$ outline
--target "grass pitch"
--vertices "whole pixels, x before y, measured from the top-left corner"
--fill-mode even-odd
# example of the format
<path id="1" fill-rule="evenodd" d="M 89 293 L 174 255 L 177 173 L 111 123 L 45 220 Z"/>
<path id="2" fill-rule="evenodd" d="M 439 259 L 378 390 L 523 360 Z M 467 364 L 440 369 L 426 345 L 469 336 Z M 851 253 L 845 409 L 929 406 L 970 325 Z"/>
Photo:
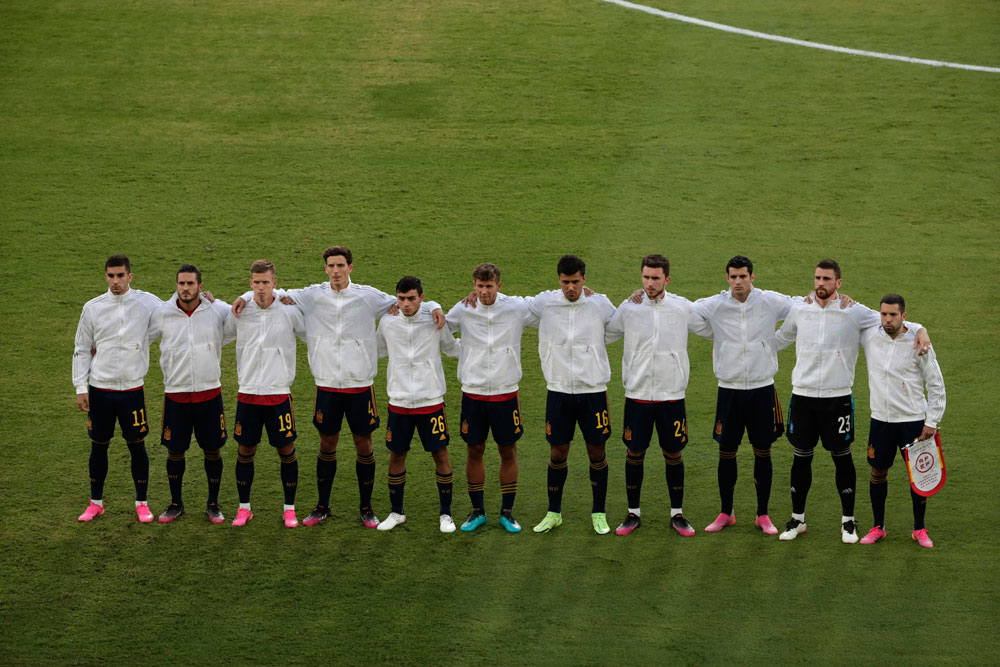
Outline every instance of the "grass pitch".
<path id="1" fill-rule="evenodd" d="M 998 259 L 998 75 L 924 67 L 807 50 L 671 22 L 592 0 L 491 3 L 442 0 L 435 2 L 7 2 L 0 6 L 0 189 L 5 371 L 0 379 L 0 574 L 0 649 L 11 664 L 194 663 L 492 664 L 849 663 L 864 651 L 896 664 L 991 663 L 996 652 L 997 599 L 993 435 L 998 309 L 983 287 Z M 943 433 L 950 482 L 929 504 L 928 525 L 938 547 L 924 551 L 908 540 L 909 506 L 901 464 L 891 471 L 887 542 L 868 548 L 840 545 L 831 463 L 817 455 L 807 535 L 787 545 L 754 531 L 750 455 L 743 450 L 736 496 L 737 525 L 715 536 L 700 531 L 718 513 L 710 344 L 693 339 L 685 511 L 700 533 L 687 541 L 668 531 L 662 467 L 648 457 L 641 530 L 627 539 L 591 533 L 585 456 L 572 450 L 562 527 L 549 536 L 529 534 L 545 509 L 544 389 L 531 332 L 525 338 L 520 490 L 515 512 L 529 532 L 511 537 L 496 526 L 498 458 L 487 457 L 489 527 L 473 535 L 437 533 L 432 465 L 417 450 L 409 461 L 408 528 L 378 535 L 356 523 L 351 446 L 342 447 L 331 520 L 314 529 L 283 530 L 276 457 L 262 446 L 254 491 L 255 520 L 246 530 L 210 526 L 198 516 L 205 486 L 197 448 L 190 453 L 185 484 L 189 514 L 172 526 L 139 526 L 133 516 L 127 453 L 119 438 L 113 443 L 105 515 L 89 526 L 74 521 L 86 501 L 88 444 L 69 378 L 72 341 L 81 305 L 103 290 L 102 261 L 114 251 L 132 257 L 136 287 L 168 296 L 179 263 L 199 264 L 207 287 L 228 301 L 246 289 L 248 265 L 261 256 L 275 261 L 281 286 L 322 281 L 321 250 L 335 243 L 355 251 L 355 280 L 388 290 L 404 272 L 422 276 L 428 295 L 448 307 L 469 291 L 471 267 L 484 260 L 500 264 L 507 293 L 530 294 L 556 286 L 555 261 L 568 251 L 586 258 L 590 286 L 618 301 L 638 286 L 639 257 L 661 251 L 673 260 L 671 290 L 693 299 L 722 290 L 725 260 L 740 252 L 755 260 L 759 287 L 803 294 L 816 260 L 833 256 L 845 269 L 844 292 L 871 306 L 890 290 L 906 295 L 911 318 L 929 326 L 945 376 L 949 398 Z M 821 3 L 656 2 L 663 9 L 760 31 L 865 49 L 1000 66 L 1000 10 L 985 2 Z M 312 383 L 301 345 L 295 395 L 299 409 L 300 511 L 314 503 L 313 464 L 319 441 L 308 423 Z M 863 360 L 857 378 L 859 521 L 867 528 L 867 391 Z M 790 447 L 776 443 L 771 518 L 787 519 Z M 623 453 L 616 432 L 609 444 L 611 522 L 624 516 Z M 151 505 L 156 513 L 168 502 L 163 449 L 150 437 Z M 158 422 L 162 386 L 155 351 L 146 386 L 151 425 Z M 464 510 L 464 451 L 456 432 L 452 448 L 457 516 Z M 221 501 L 231 516 L 236 503 L 230 442 Z M 229 416 L 235 407 L 235 367 L 227 350 L 223 379 Z M 453 433 L 460 403 L 454 363 L 446 362 Z M 385 453 L 379 446 L 376 511 L 386 514 Z M 616 367 L 610 390 L 613 426 L 620 426 L 622 396 Z M 794 356 L 787 350 L 776 382 L 786 402 Z"/>

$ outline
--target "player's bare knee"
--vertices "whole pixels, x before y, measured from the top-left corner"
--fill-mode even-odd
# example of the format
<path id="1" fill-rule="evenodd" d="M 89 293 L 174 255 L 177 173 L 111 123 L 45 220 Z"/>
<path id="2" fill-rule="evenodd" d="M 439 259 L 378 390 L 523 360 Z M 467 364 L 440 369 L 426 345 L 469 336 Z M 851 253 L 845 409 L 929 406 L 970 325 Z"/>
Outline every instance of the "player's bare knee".
<path id="1" fill-rule="evenodd" d="M 371 435 L 366 435 L 352 434 L 357 454 L 361 456 L 367 456 L 371 454 L 373 449 L 373 443 Z"/>
<path id="2" fill-rule="evenodd" d="M 467 447 L 468 457 L 470 461 L 478 462 L 482 460 L 485 450 L 485 443 L 479 443 L 481 444 L 469 445 Z"/>
<path id="3" fill-rule="evenodd" d="M 605 444 L 595 444 L 587 443 L 586 445 L 589 457 L 592 459 L 599 459 L 605 456 L 606 448 Z"/>
<path id="4" fill-rule="evenodd" d="M 283 446 L 277 450 L 279 456 L 289 456 L 295 450 L 294 442 Z"/>
<path id="5" fill-rule="evenodd" d="M 501 461 L 506 462 L 516 461 L 516 444 L 512 444 L 508 446 L 498 446 L 498 449 Z"/>
<path id="6" fill-rule="evenodd" d="M 239 455 L 246 457 L 251 457 L 255 456 L 257 449 L 257 445 L 249 446 L 243 445 L 239 445 L 238 451 Z"/>
<path id="7" fill-rule="evenodd" d="M 320 448 L 323 453 L 332 453 L 336 452 L 339 441 L 339 433 L 334 434 L 320 434 Z"/>
<path id="8" fill-rule="evenodd" d="M 560 461 L 565 460 L 568 456 L 570 445 L 569 443 L 562 445 L 554 445 L 550 446 L 550 455 L 553 460 Z"/>
<path id="9" fill-rule="evenodd" d="M 448 456 L 447 446 L 432 452 L 432 457 L 435 463 L 436 471 L 441 474 L 451 474 L 452 472 L 449 455 Z"/>

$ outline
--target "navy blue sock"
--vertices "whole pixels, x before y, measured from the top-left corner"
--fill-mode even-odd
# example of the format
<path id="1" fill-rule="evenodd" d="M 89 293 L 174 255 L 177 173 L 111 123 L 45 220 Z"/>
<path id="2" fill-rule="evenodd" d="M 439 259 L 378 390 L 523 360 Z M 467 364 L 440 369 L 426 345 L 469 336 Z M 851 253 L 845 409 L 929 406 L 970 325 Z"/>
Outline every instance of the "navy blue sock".
<path id="1" fill-rule="evenodd" d="M 136 493 L 136 500 L 144 503 L 147 499 L 149 464 L 149 458 L 143 441 L 137 442 L 128 444 L 128 448 L 131 456 L 131 470 Z"/>
<path id="2" fill-rule="evenodd" d="M 103 489 L 108 471 L 108 454 L 109 444 L 100 444 L 92 442 L 92 447 L 89 462 L 89 470 L 91 493 L 91 498 L 95 500 L 101 500 L 103 497 Z"/>

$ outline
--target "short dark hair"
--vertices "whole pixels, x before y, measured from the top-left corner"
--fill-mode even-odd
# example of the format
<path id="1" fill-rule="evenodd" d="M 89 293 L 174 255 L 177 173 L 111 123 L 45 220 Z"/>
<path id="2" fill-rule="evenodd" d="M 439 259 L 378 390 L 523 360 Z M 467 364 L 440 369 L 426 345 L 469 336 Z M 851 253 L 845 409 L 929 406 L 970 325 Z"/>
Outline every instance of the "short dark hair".
<path id="1" fill-rule="evenodd" d="M 351 251 L 347 247 L 341 246 L 331 246 L 326 249 L 323 254 L 324 263 L 330 257 L 339 255 L 344 257 L 348 265 L 353 265 L 353 259 Z"/>
<path id="2" fill-rule="evenodd" d="M 423 294 L 423 290 L 421 280 L 414 276 L 404 276 L 396 283 L 396 293 L 399 294 L 408 292 L 412 290 L 416 290 L 419 296 Z"/>
<path id="3" fill-rule="evenodd" d="M 105 267 L 106 271 L 110 267 L 124 266 L 127 273 L 131 273 L 131 266 L 129 258 L 123 254 L 113 254 L 106 260 Z"/>
<path id="4" fill-rule="evenodd" d="M 817 264 L 815 268 L 821 269 L 832 270 L 834 271 L 836 279 L 841 279 L 841 269 L 840 265 L 836 261 L 828 259 L 824 259 Z"/>
<path id="5" fill-rule="evenodd" d="M 660 268 L 664 271 L 664 276 L 669 276 L 670 270 L 670 262 L 666 257 L 660 254 L 650 254 L 642 258 L 641 267 Z"/>
<path id="6" fill-rule="evenodd" d="M 586 267 L 584 262 L 580 257 L 571 254 L 567 254 L 560 259 L 557 265 L 557 273 L 561 275 L 573 275 L 577 273 L 584 275 Z"/>
<path id="7" fill-rule="evenodd" d="M 268 260 L 260 259 L 253 263 L 250 270 L 251 275 L 270 272 L 274 276 L 276 273 L 274 264 Z"/>
<path id="8" fill-rule="evenodd" d="M 489 263 L 484 263 L 477 266 L 473 272 L 473 279 L 476 281 L 480 281 L 485 282 L 489 281 L 500 282 L 500 269 L 495 264 Z"/>
<path id="9" fill-rule="evenodd" d="M 891 304 L 899 305 L 900 313 L 905 312 L 905 299 L 901 295 L 897 294 L 886 294 L 881 300 L 880 304 Z"/>
<path id="10" fill-rule="evenodd" d="M 750 275 L 754 273 L 752 261 L 748 257 L 741 255 L 736 255 L 729 260 L 726 265 L 726 273 L 728 276 L 730 268 L 738 269 L 743 268 L 747 268 Z"/>
<path id="11" fill-rule="evenodd" d="M 183 264 L 177 271 L 177 276 L 178 278 L 180 273 L 192 273 L 196 274 L 196 279 L 198 284 L 202 284 L 202 273 L 195 265 L 191 264 Z"/>

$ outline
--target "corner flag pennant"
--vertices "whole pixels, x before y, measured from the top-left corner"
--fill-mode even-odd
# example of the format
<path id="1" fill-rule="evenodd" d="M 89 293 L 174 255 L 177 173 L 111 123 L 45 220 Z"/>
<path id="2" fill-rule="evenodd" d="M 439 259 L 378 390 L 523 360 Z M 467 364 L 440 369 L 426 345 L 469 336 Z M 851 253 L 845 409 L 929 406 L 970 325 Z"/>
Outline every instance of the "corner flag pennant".
<path id="1" fill-rule="evenodd" d="M 940 439 L 940 431 L 932 438 L 914 442 L 904 448 L 904 454 L 911 486 L 915 493 L 924 497 L 932 496 L 939 491 L 946 481 L 946 471 Z"/>

